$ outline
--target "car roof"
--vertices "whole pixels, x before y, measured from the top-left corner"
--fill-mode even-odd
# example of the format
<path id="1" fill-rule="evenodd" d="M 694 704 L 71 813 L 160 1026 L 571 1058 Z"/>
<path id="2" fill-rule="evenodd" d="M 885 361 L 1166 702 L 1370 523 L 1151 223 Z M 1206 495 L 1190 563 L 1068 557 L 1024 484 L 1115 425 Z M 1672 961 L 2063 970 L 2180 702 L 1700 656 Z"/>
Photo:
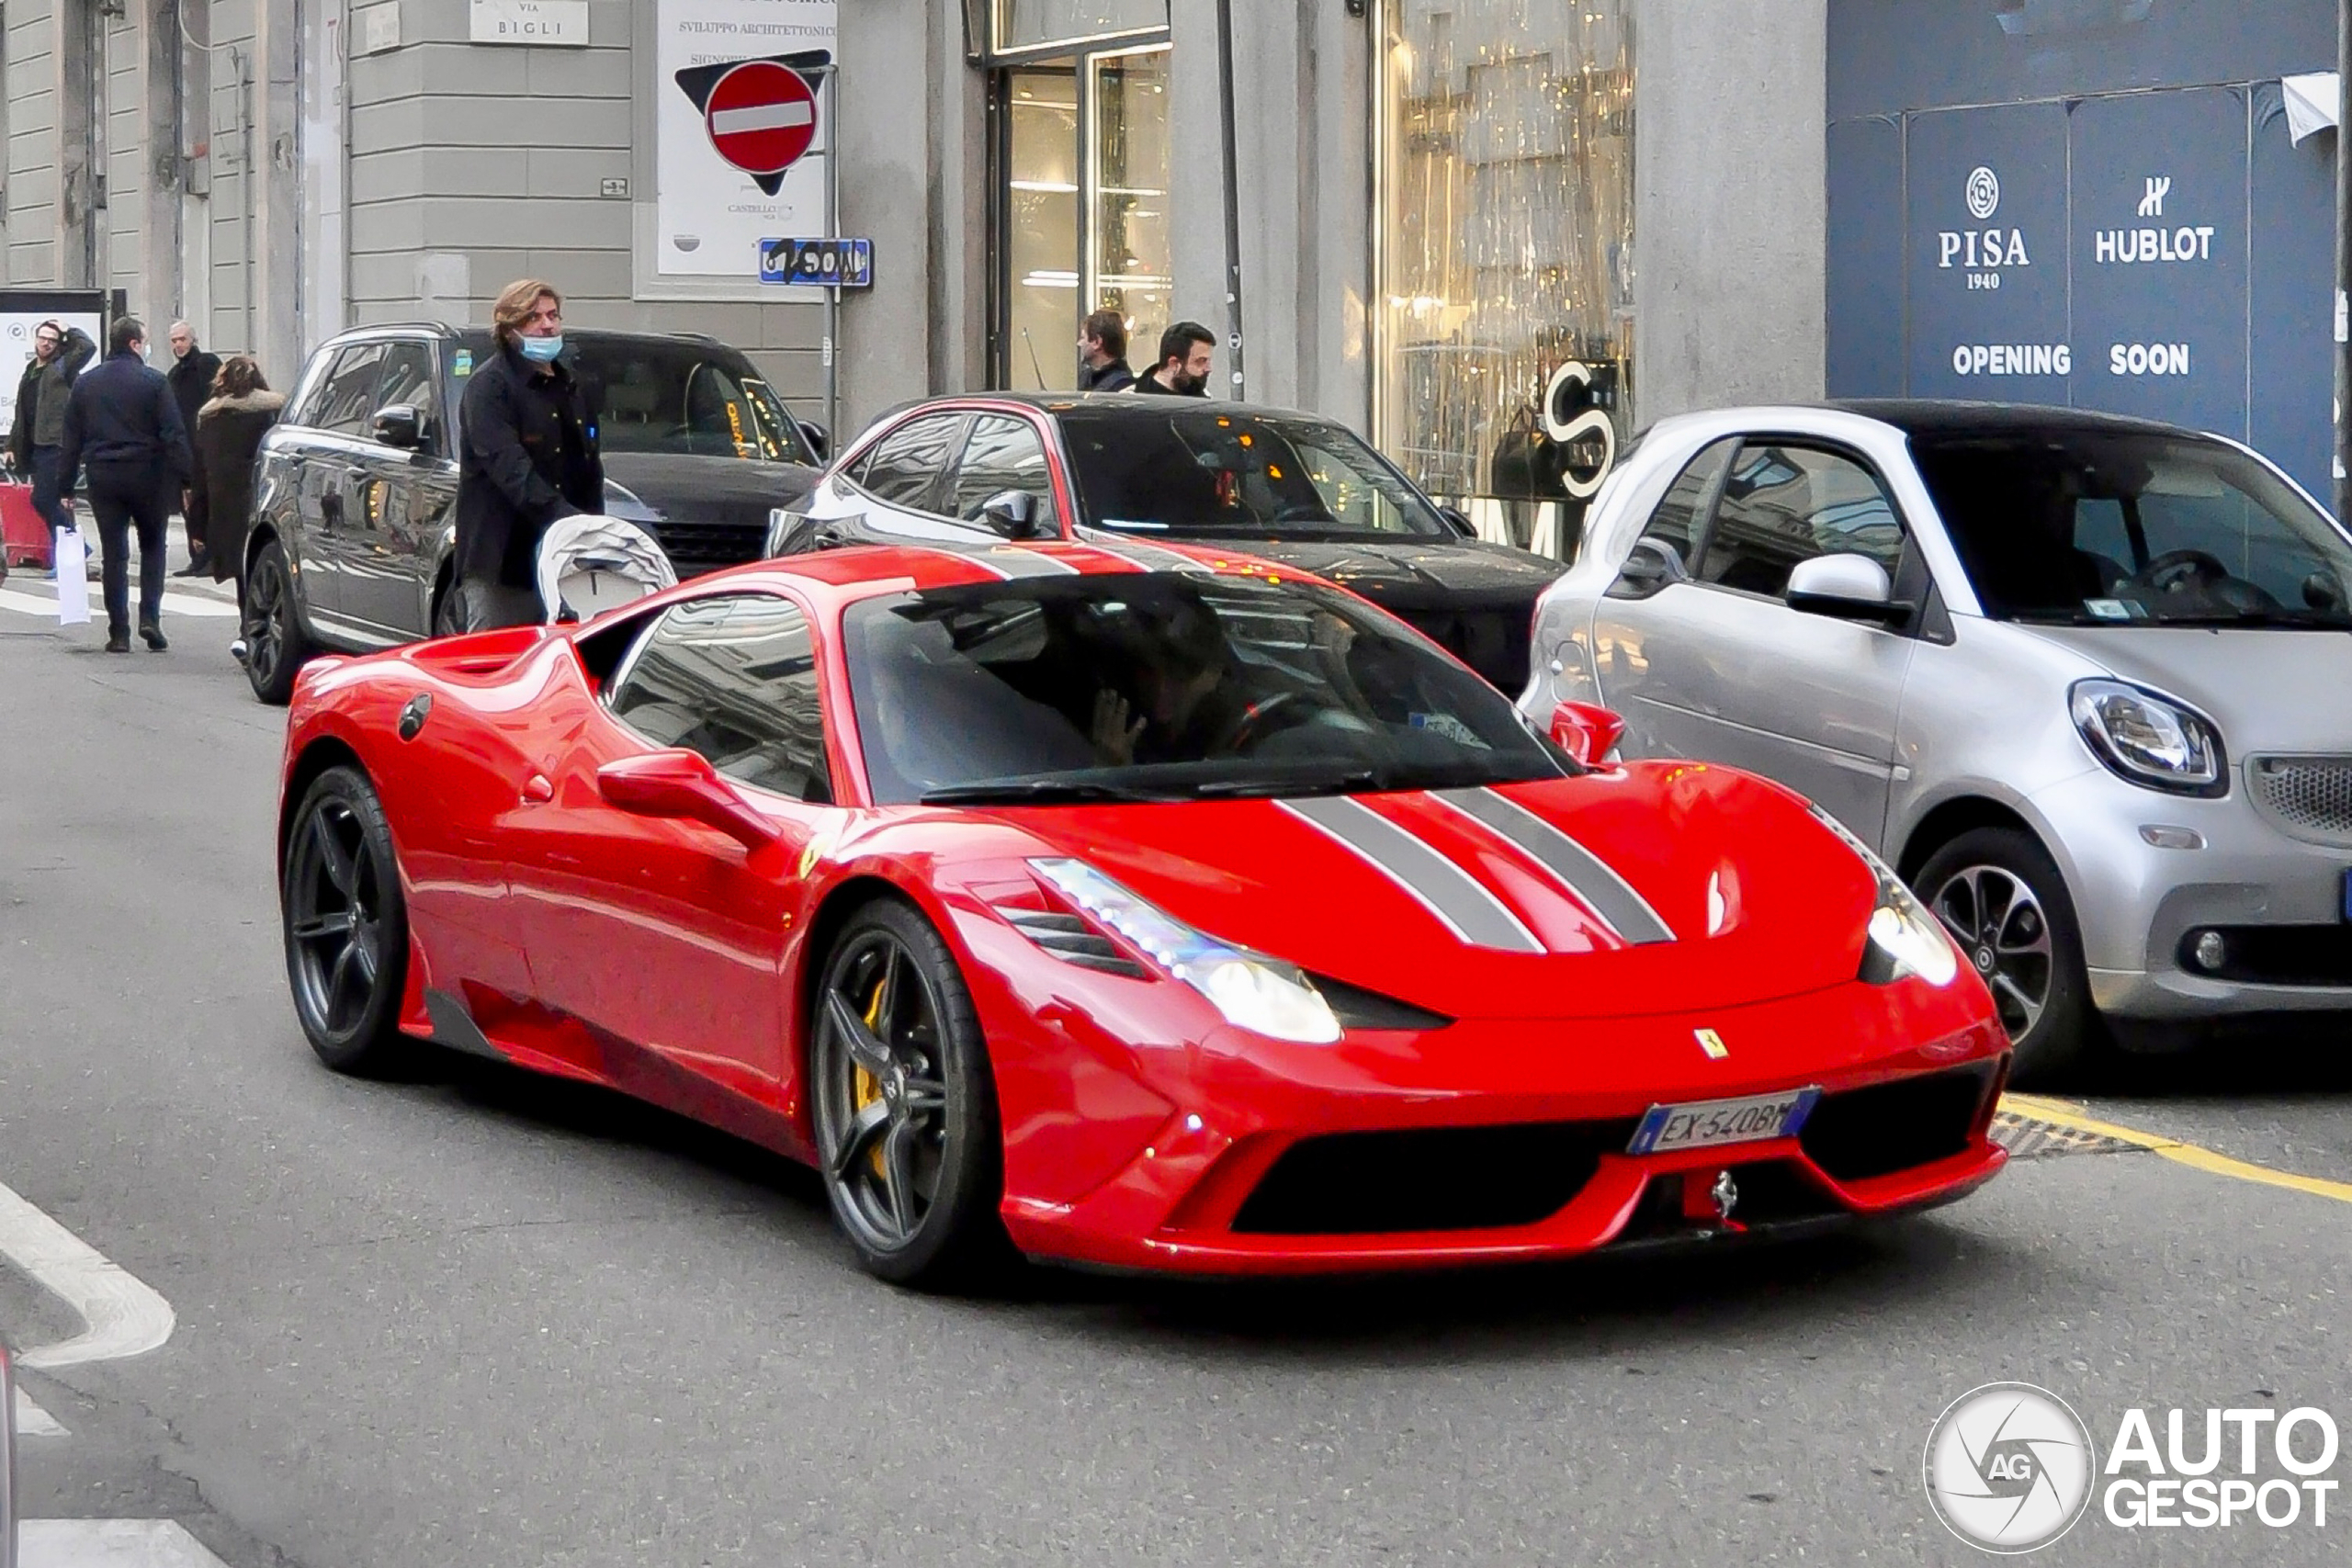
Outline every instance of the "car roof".
<path id="1" fill-rule="evenodd" d="M 1918 399 L 1854 399 L 1830 400 L 1822 406 L 1880 421 L 1915 437 L 1961 437 L 1995 435 L 2086 434 L 2197 435 L 2195 431 L 2157 421 L 2075 408 L 1984 401 Z"/>
<path id="2" fill-rule="evenodd" d="M 894 421 L 920 409 L 1017 404 L 1057 415 L 1082 409 L 1090 414 L 1106 413 L 1114 417 L 1147 417 L 1156 412 L 1168 412 L 1170 401 L 1186 412 L 1220 413 L 1230 416 L 1296 418 L 1336 426 L 1339 423 L 1323 414 L 1275 405 L 1199 398 L 1163 399 L 1154 395 L 1125 392 L 1093 393 L 1047 390 L 987 390 L 914 400 L 893 406 L 874 422 Z"/>
<path id="3" fill-rule="evenodd" d="M 320 345 L 325 347 L 387 337 L 424 335 L 453 338 L 491 335 L 491 328 L 474 323 L 454 324 L 437 321 L 422 320 L 368 323 L 338 333 Z M 740 355 L 736 346 L 705 333 L 691 332 L 653 332 L 602 328 L 567 329 L 567 338 L 597 342 L 648 342 L 720 349 Z"/>

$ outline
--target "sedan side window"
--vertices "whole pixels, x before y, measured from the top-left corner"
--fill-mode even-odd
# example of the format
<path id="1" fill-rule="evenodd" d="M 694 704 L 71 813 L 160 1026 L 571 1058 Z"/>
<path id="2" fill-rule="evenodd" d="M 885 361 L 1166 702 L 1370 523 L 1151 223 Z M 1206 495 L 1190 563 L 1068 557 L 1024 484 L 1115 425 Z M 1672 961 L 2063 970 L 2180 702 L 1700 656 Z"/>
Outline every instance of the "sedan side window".
<path id="1" fill-rule="evenodd" d="M 1890 498 L 1870 470 L 1852 458 L 1826 450 L 1780 443 L 1749 442 L 1742 446 L 1724 484 L 1700 575 L 1708 583 L 1777 597 L 1783 593 L 1795 565 L 1822 555 L 1855 552 L 1877 561 L 1894 581 L 1901 565 L 1905 536 Z"/>
<path id="2" fill-rule="evenodd" d="M 1047 456 L 1035 429 L 1024 420 L 1007 415 L 985 415 L 974 419 L 966 440 L 954 488 L 952 508 L 957 518 L 978 521 L 982 507 L 993 497 L 1008 491 L 1026 493 L 1036 500 L 1040 519 L 1052 519 L 1055 508 Z"/>
<path id="3" fill-rule="evenodd" d="M 607 700 L 613 716 L 655 744 L 698 751 L 718 773 L 756 787 L 817 804 L 832 800 L 817 666 L 806 616 L 795 604 L 772 596 L 740 594 L 690 600 L 663 613 L 624 662 Z"/>
<path id="4" fill-rule="evenodd" d="M 867 492 L 884 502 L 921 511 L 933 511 L 938 481 L 955 456 L 955 442 L 967 416 L 951 412 L 917 418 L 886 435 L 858 467 L 856 483 Z"/>
<path id="5" fill-rule="evenodd" d="M 352 345 L 341 351 L 319 394 L 309 423 L 319 429 L 354 435 L 368 434 L 369 421 L 379 405 L 376 400 L 387 345 L 379 341 Z"/>
<path id="6" fill-rule="evenodd" d="M 1704 519 L 1704 509 L 1717 489 L 1719 480 L 1739 444 L 1736 436 L 1712 443 L 1692 457 L 1657 506 L 1640 536 L 1665 546 L 1689 569 L 1692 564 L 1692 547 Z"/>

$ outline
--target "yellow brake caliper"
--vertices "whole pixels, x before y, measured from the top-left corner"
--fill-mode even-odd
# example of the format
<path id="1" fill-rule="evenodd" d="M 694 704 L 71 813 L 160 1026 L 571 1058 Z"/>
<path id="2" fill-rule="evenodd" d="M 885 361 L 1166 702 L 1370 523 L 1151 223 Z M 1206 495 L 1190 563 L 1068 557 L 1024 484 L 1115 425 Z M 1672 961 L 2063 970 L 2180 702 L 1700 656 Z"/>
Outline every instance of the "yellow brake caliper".
<path id="1" fill-rule="evenodd" d="M 882 1097 L 879 1081 L 862 1066 L 854 1064 L 853 1115 L 859 1113 Z M 863 1020 L 870 1032 L 877 1029 L 888 980 L 887 966 L 883 976 L 877 980 L 874 994 Z M 868 1162 L 877 1179 L 888 1179 L 884 1168 L 882 1145 L 878 1140 L 869 1150 Z"/>

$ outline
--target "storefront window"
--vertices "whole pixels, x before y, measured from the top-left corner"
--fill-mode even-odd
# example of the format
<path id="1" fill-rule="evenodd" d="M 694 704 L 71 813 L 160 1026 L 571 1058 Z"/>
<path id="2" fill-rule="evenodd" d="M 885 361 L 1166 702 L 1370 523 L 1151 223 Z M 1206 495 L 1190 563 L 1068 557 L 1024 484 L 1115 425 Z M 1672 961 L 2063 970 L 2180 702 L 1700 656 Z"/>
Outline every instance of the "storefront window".
<path id="1" fill-rule="evenodd" d="M 1167 0 L 995 0 L 992 49 L 1003 52 L 1052 45 L 1077 44 L 1115 37 L 1164 30 L 1169 25 Z"/>
<path id="2" fill-rule="evenodd" d="M 1427 490 L 1468 510 L 1485 536 L 1570 556 L 1588 501 L 1631 427 L 1634 240 L 1632 0 L 1385 0 L 1381 137 L 1376 428 L 1381 444 Z"/>

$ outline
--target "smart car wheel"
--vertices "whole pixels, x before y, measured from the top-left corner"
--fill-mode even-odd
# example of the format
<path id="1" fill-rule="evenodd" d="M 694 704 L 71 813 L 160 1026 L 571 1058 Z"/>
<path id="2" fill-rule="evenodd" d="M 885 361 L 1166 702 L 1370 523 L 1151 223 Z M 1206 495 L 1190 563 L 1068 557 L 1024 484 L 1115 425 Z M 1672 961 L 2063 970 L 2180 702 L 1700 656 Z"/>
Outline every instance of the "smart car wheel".
<path id="1" fill-rule="evenodd" d="M 328 770 L 305 793 L 288 833 L 282 874 L 281 904 L 288 971 L 298 1018 L 313 1049 L 326 1065 L 339 1072 L 368 1073 L 388 1066 L 407 1046 L 397 1026 L 409 953 L 404 903 L 388 823 L 376 793 L 362 772 L 348 766 Z"/>
<path id="2" fill-rule="evenodd" d="M 2100 1023 L 2090 1006 L 2078 924 L 2058 868 L 2040 843 L 2021 829 L 1987 828 L 1963 833 L 1928 858 L 1917 885 L 1987 986 L 2016 1051 L 2012 1080 L 2022 1086 L 2056 1081 L 2086 1064 L 2101 1042 Z"/>
<path id="3" fill-rule="evenodd" d="M 315 652 L 303 631 L 292 576 L 281 545 L 273 539 L 259 551 L 248 576 L 243 629 L 246 650 L 245 669 L 254 692 L 264 703 L 280 706 L 288 702 L 298 671 Z"/>
<path id="4" fill-rule="evenodd" d="M 1001 1195 L 1001 1142 L 991 1077 L 970 998 L 945 943 L 918 911 L 894 899 L 869 903 L 852 917 L 825 962 L 812 1007 L 809 1074 L 817 1146 L 831 1208 L 865 1268 L 893 1282 L 931 1289 L 967 1281 L 1005 1250 L 997 1208 Z"/>

